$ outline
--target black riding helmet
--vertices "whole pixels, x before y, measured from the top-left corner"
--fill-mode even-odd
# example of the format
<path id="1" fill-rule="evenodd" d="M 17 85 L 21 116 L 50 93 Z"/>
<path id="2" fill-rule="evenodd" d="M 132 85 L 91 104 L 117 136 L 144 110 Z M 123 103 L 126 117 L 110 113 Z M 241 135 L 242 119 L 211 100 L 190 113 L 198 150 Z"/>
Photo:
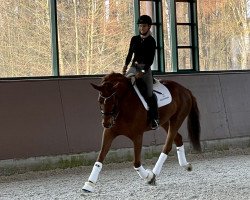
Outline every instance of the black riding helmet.
<path id="1" fill-rule="evenodd" d="M 146 15 L 141 15 L 138 20 L 137 24 L 145 24 L 152 25 L 152 20 L 150 16 Z"/>

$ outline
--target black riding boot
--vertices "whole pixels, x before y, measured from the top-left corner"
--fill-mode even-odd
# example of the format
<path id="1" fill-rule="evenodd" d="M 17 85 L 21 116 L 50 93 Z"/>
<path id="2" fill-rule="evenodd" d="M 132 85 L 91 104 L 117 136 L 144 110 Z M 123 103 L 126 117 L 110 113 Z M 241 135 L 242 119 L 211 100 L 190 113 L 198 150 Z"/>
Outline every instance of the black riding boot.
<path id="1" fill-rule="evenodd" d="M 149 107 L 149 111 L 148 111 L 151 123 L 151 128 L 154 130 L 158 128 L 159 126 L 159 120 L 158 111 L 157 98 L 155 94 L 154 94 L 150 97 L 149 97 L 147 102 Z"/>

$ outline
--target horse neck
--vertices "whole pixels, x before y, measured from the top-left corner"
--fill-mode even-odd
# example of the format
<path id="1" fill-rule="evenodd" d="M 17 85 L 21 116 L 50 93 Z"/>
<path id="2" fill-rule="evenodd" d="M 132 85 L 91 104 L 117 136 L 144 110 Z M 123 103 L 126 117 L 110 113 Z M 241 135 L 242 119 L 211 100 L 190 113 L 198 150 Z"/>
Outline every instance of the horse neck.
<path id="1" fill-rule="evenodd" d="M 133 90 L 129 88 L 127 94 L 123 96 L 125 97 L 121 99 L 120 106 L 120 110 L 121 114 L 122 114 L 130 118 L 131 118 L 136 115 L 134 113 L 138 112 L 139 108 L 140 110 L 142 106 L 138 98 Z"/>

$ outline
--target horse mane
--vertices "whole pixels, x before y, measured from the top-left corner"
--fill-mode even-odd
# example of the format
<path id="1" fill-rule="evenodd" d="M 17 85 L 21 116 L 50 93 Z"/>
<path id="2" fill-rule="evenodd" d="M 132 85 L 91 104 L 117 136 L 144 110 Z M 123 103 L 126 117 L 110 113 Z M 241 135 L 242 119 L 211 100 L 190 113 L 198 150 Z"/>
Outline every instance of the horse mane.
<path id="1" fill-rule="evenodd" d="M 130 82 L 130 79 L 127 78 L 123 75 L 120 73 L 112 72 L 109 74 L 105 75 L 102 79 L 102 84 L 108 82 L 115 84 L 116 83 L 121 82 L 127 84 L 131 83 Z"/>
<path id="2" fill-rule="evenodd" d="M 118 84 L 118 87 L 116 88 L 118 92 L 117 91 L 118 96 L 122 97 L 123 96 L 129 91 L 134 91 L 131 82 L 130 78 L 125 77 L 125 76 L 120 73 L 111 72 L 110 74 L 105 75 L 102 79 L 101 84 L 106 86 L 107 90 L 110 90 L 114 86 Z"/>

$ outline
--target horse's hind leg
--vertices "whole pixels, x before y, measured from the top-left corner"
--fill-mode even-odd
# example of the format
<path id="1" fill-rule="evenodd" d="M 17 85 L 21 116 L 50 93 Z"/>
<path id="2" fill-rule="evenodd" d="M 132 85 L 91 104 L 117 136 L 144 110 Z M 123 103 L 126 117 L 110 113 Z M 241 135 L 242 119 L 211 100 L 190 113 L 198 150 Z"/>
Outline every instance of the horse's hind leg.
<path id="1" fill-rule="evenodd" d="M 160 173 L 163 165 L 167 159 L 168 155 L 172 148 L 172 143 L 174 138 L 173 133 L 174 135 L 174 131 L 170 129 L 169 122 L 166 123 L 160 126 L 162 126 L 163 127 L 167 134 L 167 138 L 165 144 L 163 148 L 163 150 L 160 155 L 153 169 L 153 173 L 157 176 L 159 176 Z"/>
<path id="2" fill-rule="evenodd" d="M 160 174 L 162 167 L 168 156 L 168 155 L 172 148 L 172 145 L 174 141 L 178 143 L 178 141 L 180 145 L 183 145 L 181 135 L 177 132 L 181 125 L 182 120 L 177 120 L 178 117 L 173 117 L 170 121 L 162 125 L 167 134 L 167 136 L 165 144 L 163 148 L 163 150 L 159 157 L 157 162 L 154 168 L 153 169 L 153 173 L 157 176 Z"/>
<path id="3" fill-rule="evenodd" d="M 175 142 L 175 143 L 177 147 L 177 152 L 179 163 L 182 166 L 187 170 L 191 172 L 192 168 L 191 164 L 187 163 L 185 155 L 184 146 L 182 140 L 182 136 L 176 131 L 180 128 L 181 124 L 182 123 L 175 123 L 176 120 L 171 120 L 171 121 L 167 123 L 162 125 L 162 126 L 168 134 L 167 135 L 166 141 L 161 154 L 154 168 L 153 169 L 153 173 L 157 176 L 159 176 L 160 173 L 163 165 L 166 160 L 169 153 L 171 151 L 173 142 Z"/>
<path id="4" fill-rule="evenodd" d="M 187 162 L 185 154 L 184 143 L 183 145 L 182 137 L 178 132 L 177 135 L 175 137 L 174 141 L 176 145 L 177 153 L 177 155 L 179 163 L 180 166 L 185 168 L 188 171 L 192 171 L 192 166 L 191 164 Z"/>
<path id="5" fill-rule="evenodd" d="M 109 150 L 113 140 L 115 137 L 114 133 L 110 131 L 107 129 L 104 130 L 103 136 L 102 147 L 98 157 L 97 160 L 94 165 L 91 173 L 89 177 L 87 183 L 86 181 L 82 189 L 82 190 L 86 192 L 93 192 L 94 190 L 95 185 L 98 179 L 99 173 L 100 173 L 102 168 L 102 164 Z"/>

